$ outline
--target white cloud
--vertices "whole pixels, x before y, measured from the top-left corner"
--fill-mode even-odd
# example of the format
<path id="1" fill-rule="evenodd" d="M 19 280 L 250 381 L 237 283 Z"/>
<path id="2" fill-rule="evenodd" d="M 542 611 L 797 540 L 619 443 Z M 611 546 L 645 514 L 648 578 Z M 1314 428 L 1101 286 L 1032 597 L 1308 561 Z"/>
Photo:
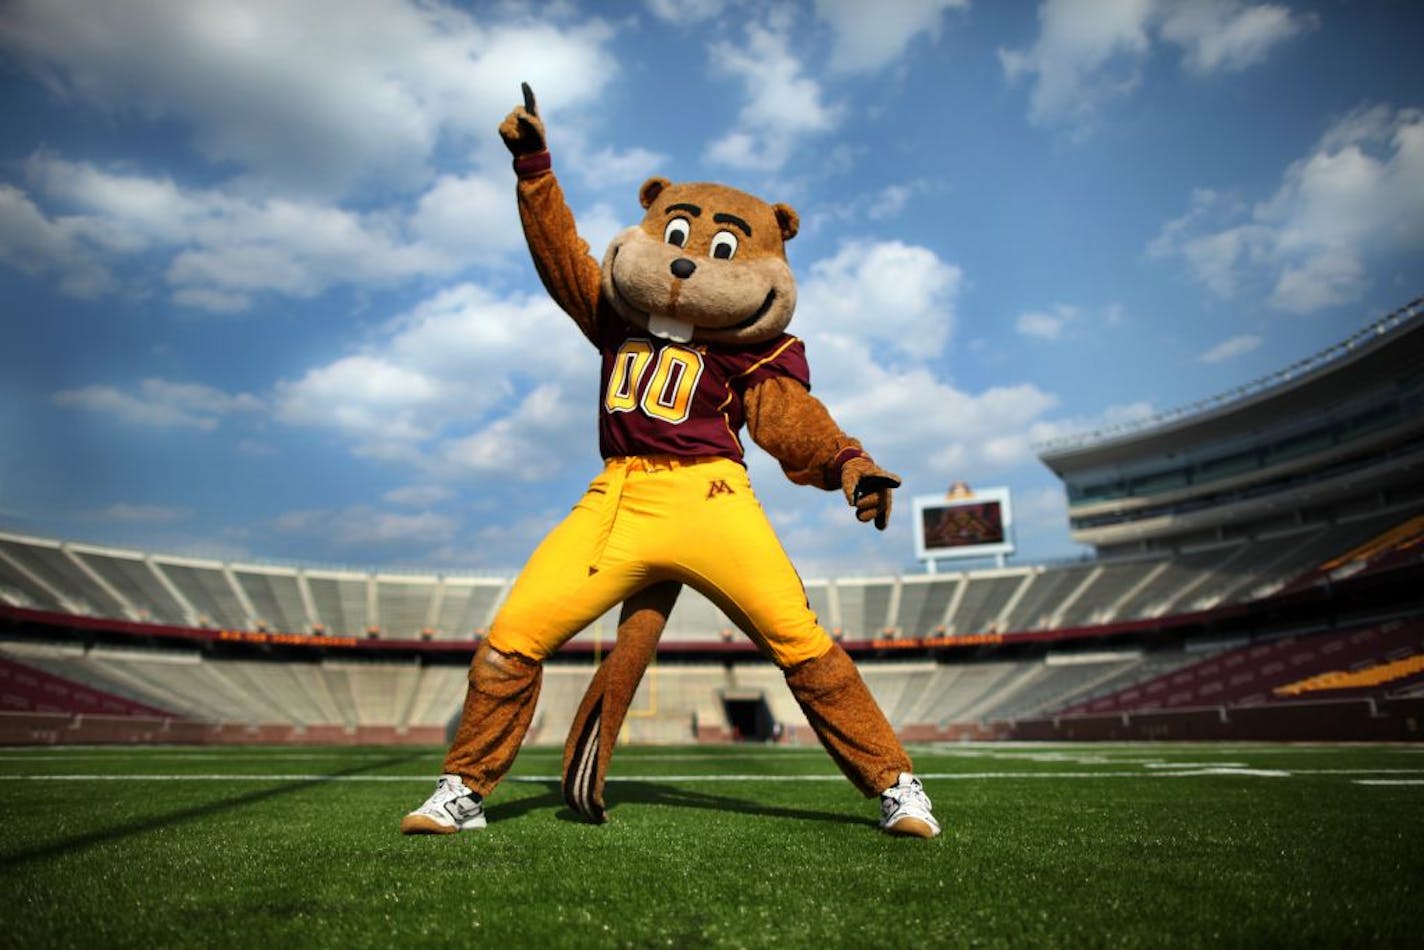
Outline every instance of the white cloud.
<path id="1" fill-rule="evenodd" d="M 1184 67 L 1198 75 L 1245 69 L 1262 61 L 1277 45 L 1311 27 L 1315 20 L 1274 4 L 1247 5 L 1239 0 L 1045 0 L 1039 7 L 1039 33 L 1033 45 L 1025 49 L 1000 48 L 998 53 L 1005 76 L 1011 82 L 1032 78 L 1029 118 L 1038 125 L 1070 127 L 1080 134 L 1090 131 L 1099 111 L 1106 105 L 1131 93 L 1140 83 L 1144 64 L 1158 42 L 1167 42 L 1182 48 Z"/>
<path id="2" fill-rule="evenodd" d="M 1179 0 L 1163 6 L 1162 38 L 1183 48 L 1184 65 L 1191 71 L 1202 75 L 1222 71 L 1239 71 L 1261 62 L 1278 44 L 1314 27 L 1316 18 L 1310 14 L 1295 14 L 1287 7 L 1275 4 L 1246 5 L 1236 0 Z"/>
<path id="3" fill-rule="evenodd" d="M 914 189 L 908 185 L 891 185 L 885 187 L 876 195 L 867 212 L 867 216 L 872 220 L 883 220 L 895 217 L 905 208 L 914 193 Z"/>
<path id="4" fill-rule="evenodd" d="M 389 323 L 383 350 L 396 362 L 450 381 L 473 376 L 465 385 L 484 389 L 500 379 L 522 376 L 543 381 L 582 378 L 576 369 L 570 374 L 570 365 L 597 363 L 595 354 L 571 321 L 542 291 L 534 295 L 515 294 L 503 298 L 476 284 L 465 283 L 442 290 Z"/>
<path id="5" fill-rule="evenodd" d="M 471 174 L 462 176 L 443 175 L 420 197 L 410 221 L 411 236 L 427 249 L 429 270 L 451 270 L 461 265 L 495 263 L 509 252 L 524 247 L 524 240 L 508 175 L 501 174 L 498 181 L 492 176 Z"/>
<path id="6" fill-rule="evenodd" d="M 173 181 L 111 171 L 41 153 L 27 162 L 27 175 L 52 203 L 76 211 L 73 215 L 48 217 L 22 193 L 0 185 L 0 206 L 10 202 L 21 211 L 10 226 L 0 226 L 0 256 L 22 266 L 31 259 L 41 262 L 30 267 L 71 268 L 76 278 L 99 269 L 88 285 L 114 290 L 99 262 L 121 263 L 147 253 L 168 258 L 164 276 L 177 303 L 226 313 L 247 309 L 254 294 L 271 293 L 306 299 L 339 284 L 381 285 L 423 276 L 443 276 L 473 264 L 494 264 L 524 244 L 509 186 L 477 175 L 440 177 L 408 212 L 395 208 L 360 213 L 315 201 L 241 195 L 220 189 L 184 188 Z"/>
<path id="7" fill-rule="evenodd" d="M 290 296 L 311 297 L 320 291 L 323 285 L 311 270 L 286 253 L 286 249 L 274 244 L 241 244 L 219 249 L 197 249 L 181 251 L 173 260 L 166 274 L 170 284 L 189 292 L 184 299 L 190 302 L 216 301 L 232 305 L 246 299 L 246 291 L 270 291 Z M 208 290 L 220 287 L 218 298 L 202 296 L 190 292 Z"/>
<path id="8" fill-rule="evenodd" d="M 949 11 L 963 12 L 969 8 L 969 0 L 897 0 L 891 3 L 870 3 L 863 0 L 815 0 L 816 13 L 833 27 L 835 42 L 830 62 L 831 68 L 839 72 L 856 73 L 878 70 L 899 60 L 909 45 L 920 35 L 928 35 L 932 40 L 937 39 L 944 14 Z"/>
<path id="9" fill-rule="evenodd" d="M 944 189 L 943 184 L 928 179 L 915 179 L 909 181 L 888 185 L 882 188 L 870 198 L 865 213 L 870 220 L 881 221 L 896 217 L 902 213 L 914 199 L 922 195 L 938 193 Z"/>
<path id="10" fill-rule="evenodd" d="M 659 19 L 672 24 L 685 26 L 699 24 L 718 17 L 728 5 L 728 0 L 646 0 L 646 6 L 651 13 Z"/>
<path id="11" fill-rule="evenodd" d="M 438 404 L 449 400 L 438 380 L 377 355 L 356 354 L 313 369 L 294 383 L 281 383 L 276 390 L 277 418 L 291 425 L 333 427 L 361 441 L 361 452 L 378 456 L 398 455 L 406 445 L 431 437 L 433 430 L 422 417 Z"/>
<path id="12" fill-rule="evenodd" d="M 1354 246 L 1374 236 L 1391 243 L 1414 245 L 1424 240 L 1424 109 L 1394 109 L 1378 104 L 1354 112 L 1336 121 L 1309 155 L 1288 167 L 1280 191 L 1257 210 L 1257 218 L 1278 228 L 1284 249 Z"/>
<path id="13" fill-rule="evenodd" d="M 966 392 L 939 378 L 929 365 L 888 366 L 875 359 L 866 340 L 839 335 L 809 334 L 808 344 L 816 392 L 845 431 L 864 440 L 870 451 L 888 466 L 900 465 L 916 477 L 928 475 L 936 482 L 967 472 L 1001 472 L 1031 459 L 1032 426 L 1059 403 L 1056 397 L 1029 383 L 1006 384 L 977 393 Z"/>
<path id="14" fill-rule="evenodd" d="M 357 453 L 418 466 L 433 463 L 442 453 L 441 444 L 489 424 L 488 415 L 507 409 L 507 403 L 529 387 L 552 383 L 575 389 L 596 379 L 597 357 L 567 316 L 543 295 L 501 298 L 476 285 L 462 284 L 436 294 L 385 325 L 364 349 L 309 369 L 298 379 L 278 382 L 273 397 L 277 418 L 291 425 L 332 429 L 350 441 Z"/>
<path id="15" fill-rule="evenodd" d="M 1313 254 L 1297 265 L 1287 265 L 1281 271 L 1270 298 L 1271 305 L 1286 312 L 1307 313 L 1333 306 L 1349 303 L 1361 297 L 1368 283 L 1363 262 L 1354 254 L 1346 250 L 1334 249 Z"/>
<path id="16" fill-rule="evenodd" d="M 798 291 L 797 315 L 792 331 L 807 334 L 842 334 L 848 337 L 879 342 L 907 356 L 928 358 L 940 354 L 952 336 L 957 298 L 963 283 L 963 272 L 957 265 L 943 261 L 930 249 L 897 241 L 877 242 L 857 240 L 844 244 L 834 256 L 812 263 Z"/>
<path id="17" fill-rule="evenodd" d="M 222 416 L 240 412 L 255 412 L 264 408 L 261 400 L 249 394 L 232 395 L 206 385 L 151 378 L 142 381 L 136 394 L 105 384 L 58 391 L 51 398 L 55 404 L 63 407 L 110 414 L 127 423 L 162 428 L 192 428 L 209 432 L 217 427 Z"/>
<path id="18" fill-rule="evenodd" d="M 1199 356 L 1199 362 L 1214 364 L 1228 361 L 1239 357 L 1258 349 L 1263 341 L 1260 336 L 1252 334 L 1246 334 L 1231 337 L 1217 344 Z"/>
<path id="19" fill-rule="evenodd" d="M 1054 342 L 1062 337 L 1065 326 L 1078 316 L 1077 308 L 1060 304 L 1048 311 L 1028 311 L 1021 314 L 1016 318 L 1015 325 L 1016 332 L 1023 336 L 1047 342 Z"/>
<path id="20" fill-rule="evenodd" d="M 883 222 L 895 219 L 908 211 L 912 216 L 918 201 L 926 196 L 938 196 L 950 191 L 950 186 L 942 179 L 916 178 L 888 184 L 856 194 L 837 194 L 835 201 L 810 204 L 802 216 L 801 233 L 813 235 L 834 232 L 844 232 L 852 225 L 862 221 Z M 845 171 L 863 159 L 868 152 L 860 149 L 860 154 L 846 156 L 844 165 L 837 165 L 840 171 Z M 824 157 L 827 164 L 840 161 L 829 153 Z"/>
<path id="21" fill-rule="evenodd" d="M 1357 300 L 1368 286 L 1371 262 L 1424 247 L 1424 111 L 1377 105 L 1358 109 L 1334 122 L 1307 155 L 1288 166 L 1274 195 L 1252 205 L 1201 188 L 1194 194 L 1190 211 L 1167 224 L 1148 247 L 1149 254 L 1161 258 L 1180 257 L 1198 280 L 1215 295 L 1230 299 L 1247 287 L 1260 287 L 1273 307 L 1290 312 L 1308 312 Z"/>
<path id="22" fill-rule="evenodd" d="M 446 441 L 437 448 L 434 469 L 448 477 L 467 475 L 498 476 L 522 482 L 544 480 L 561 473 L 573 460 L 568 446 L 584 441 L 591 442 L 592 414 L 576 411 L 592 402 L 592 392 L 582 398 L 573 398 L 565 388 L 556 384 L 545 384 L 530 391 L 514 410 L 470 435 Z"/>
<path id="23" fill-rule="evenodd" d="M 1148 245 L 1148 254 L 1154 258 L 1182 257 L 1198 281 L 1220 297 L 1229 298 L 1235 294 L 1243 278 L 1243 264 L 1259 265 L 1264 261 L 1271 243 L 1271 230 L 1260 225 L 1237 223 L 1249 213 L 1249 205 L 1235 197 L 1199 187 L 1193 191 L 1190 209 L 1180 217 L 1169 221 Z"/>
<path id="24" fill-rule="evenodd" d="M 1182 245 L 1181 252 L 1200 281 L 1220 297 L 1230 297 L 1234 295 L 1239 279 L 1239 269 L 1243 260 L 1259 259 L 1270 240 L 1270 231 L 1258 227 L 1239 226 L 1193 238 Z"/>
<path id="25" fill-rule="evenodd" d="M 1032 75 L 1034 84 L 1030 97 L 1030 117 L 1038 124 L 1066 123 L 1080 125 L 1090 121 L 1100 104 L 1131 91 L 1139 82 L 1140 60 L 1151 47 L 1146 25 L 1153 6 L 1151 0 L 1047 0 L 1039 6 L 1040 33 L 1032 47 L 1026 50 L 999 49 L 1000 63 L 1010 83 Z"/>
<path id="26" fill-rule="evenodd" d="M 97 259 L 98 255 L 84 244 L 81 223 L 73 219 L 49 219 L 21 190 L 0 183 L 0 260 L 28 274 L 38 276 L 58 275 L 62 292 L 78 297 L 92 298 L 115 289 L 118 283 L 109 270 Z"/>
<path id="27" fill-rule="evenodd" d="M 788 37 L 764 26 L 752 24 L 747 27 L 745 43 L 718 42 L 711 47 L 710 54 L 715 71 L 741 81 L 748 99 L 739 116 L 739 126 L 711 144 L 706 155 L 709 160 L 745 170 L 775 171 L 784 166 L 800 139 L 833 129 L 839 121 L 839 110 L 824 103 L 820 84 L 803 74 L 802 64 L 790 50 Z"/>
<path id="28" fill-rule="evenodd" d="M 667 161 L 666 156 L 642 147 L 636 147 L 621 151 L 605 147 L 592 152 L 575 152 L 570 161 L 584 180 L 594 187 L 604 188 L 628 185 L 638 186 Z"/>
<path id="29" fill-rule="evenodd" d="M 180 10 L 139 0 L 17 0 L 0 12 L 0 46 L 67 98 L 114 113 L 135 113 L 154 120 L 178 120 L 206 159 L 236 167 L 267 182 L 323 195 L 338 194 L 359 183 L 377 181 L 406 189 L 424 182 L 432 152 L 444 142 L 472 140 L 496 154 L 499 146 L 487 135 L 517 98 L 519 80 L 528 79 L 556 111 L 576 111 L 596 102 L 618 67 L 608 49 L 612 31 L 597 19 L 566 27 L 519 18 L 507 23 L 489 23 L 441 2 L 416 3 L 405 0 L 307 0 L 297 4 L 265 0 L 186 0 Z"/>
<path id="30" fill-rule="evenodd" d="M 217 193 L 199 194 L 185 192 L 169 178 L 149 178 L 133 173 L 107 172 L 91 164 L 67 161 L 48 151 L 38 151 L 25 164 L 26 177 L 52 201 L 79 214 L 71 219 L 96 246 L 118 253 L 134 253 L 159 245 L 184 241 L 193 230 L 207 221 L 232 213 L 225 200 Z"/>

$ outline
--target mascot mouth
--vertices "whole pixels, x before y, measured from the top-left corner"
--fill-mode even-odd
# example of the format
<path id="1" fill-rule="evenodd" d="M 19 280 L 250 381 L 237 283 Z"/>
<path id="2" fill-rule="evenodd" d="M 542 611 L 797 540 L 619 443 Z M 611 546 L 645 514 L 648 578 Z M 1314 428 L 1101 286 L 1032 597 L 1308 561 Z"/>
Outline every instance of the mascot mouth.
<path id="1" fill-rule="evenodd" d="M 752 327 L 768 313 L 775 302 L 777 294 L 775 288 L 771 288 L 756 312 L 746 319 L 726 329 L 737 331 Z"/>
<path id="2" fill-rule="evenodd" d="M 769 289 L 767 294 L 754 313 L 748 317 L 734 324 L 719 328 L 706 328 L 723 332 L 734 332 L 744 330 L 754 326 L 771 310 L 777 300 L 777 292 L 774 287 Z M 627 303 L 627 298 L 619 287 L 616 275 L 612 279 L 613 289 L 619 298 Z M 660 316 L 650 311 L 645 311 L 645 319 L 653 319 Z M 610 264 L 616 260 L 619 249 L 615 249 Z M 678 323 L 684 322 L 673 318 Z"/>

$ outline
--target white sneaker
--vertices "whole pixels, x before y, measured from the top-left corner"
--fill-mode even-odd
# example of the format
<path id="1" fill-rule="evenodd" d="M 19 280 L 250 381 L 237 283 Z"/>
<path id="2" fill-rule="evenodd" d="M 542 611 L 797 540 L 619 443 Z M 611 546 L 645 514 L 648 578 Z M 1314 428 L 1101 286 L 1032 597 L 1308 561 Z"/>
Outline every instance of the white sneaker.
<path id="1" fill-rule="evenodd" d="M 879 827 L 887 834 L 931 838 L 940 834 L 941 828 L 932 813 L 932 803 L 924 791 L 921 782 L 910 773 L 900 773 L 897 783 L 881 793 L 881 816 Z"/>
<path id="2" fill-rule="evenodd" d="M 459 775 L 445 774 L 438 779 L 435 790 L 422 806 L 404 817 L 400 826 L 401 834 L 452 834 L 465 830 L 484 828 L 487 824 L 481 796 L 467 788 Z"/>

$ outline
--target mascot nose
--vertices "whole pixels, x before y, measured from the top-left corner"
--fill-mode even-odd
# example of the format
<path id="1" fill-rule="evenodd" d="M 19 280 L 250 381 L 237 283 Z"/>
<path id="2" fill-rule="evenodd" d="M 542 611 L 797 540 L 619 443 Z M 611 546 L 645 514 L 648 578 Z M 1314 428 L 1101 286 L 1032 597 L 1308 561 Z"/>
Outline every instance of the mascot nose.
<path id="1" fill-rule="evenodd" d="M 671 271 L 674 276 L 683 279 L 689 278 L 696 271 L 696 264 L 692 260 L 685 258 L 680 258 L 674 260 L 671 264 Z"/>

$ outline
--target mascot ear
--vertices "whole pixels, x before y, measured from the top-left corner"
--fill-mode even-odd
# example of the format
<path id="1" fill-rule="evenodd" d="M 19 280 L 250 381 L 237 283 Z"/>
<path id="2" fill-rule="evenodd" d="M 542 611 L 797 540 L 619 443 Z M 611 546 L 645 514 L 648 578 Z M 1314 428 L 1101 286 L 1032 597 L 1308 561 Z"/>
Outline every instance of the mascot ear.
<path id="1" fill-rule="evenodd" d="M 777 203 L 773 208 L 780 230 L 783 241 L 788 241 L 795 237 L 799 230 L 799 216 L 793 208 L 783 203 Z"/>
<path id="2" fill-rule="evenodd" d="M 664 189 L 670 186 L 671 182 L 665 178 L 655 176 L 650 178 L 640 187 L 639 196 L 641 205 L 645 210 L 649 208 Z"/>

